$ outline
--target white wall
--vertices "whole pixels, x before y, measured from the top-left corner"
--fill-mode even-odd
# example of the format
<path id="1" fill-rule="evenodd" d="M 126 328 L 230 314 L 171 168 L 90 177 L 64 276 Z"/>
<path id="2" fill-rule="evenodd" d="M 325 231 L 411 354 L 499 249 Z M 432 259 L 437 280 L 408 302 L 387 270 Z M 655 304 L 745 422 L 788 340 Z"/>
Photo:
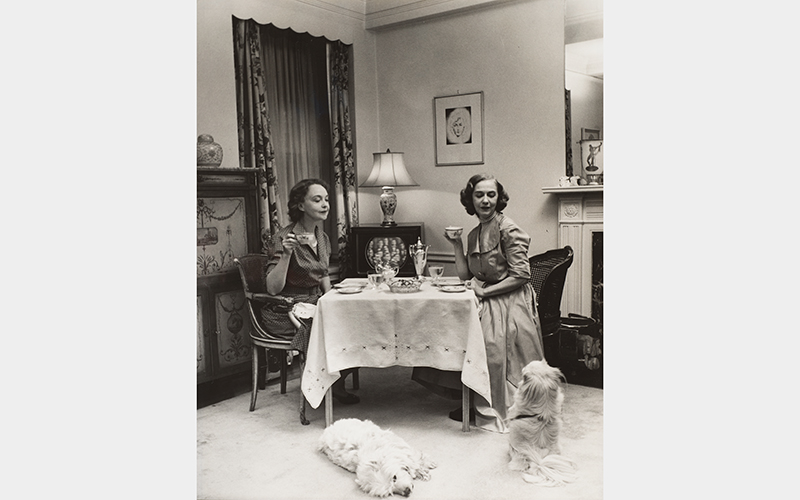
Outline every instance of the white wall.
<path id="1" fill-rule="evenodd" d="M 532 0 L 510 3 L 377 32 L 380 148 L 375 150 L 405 151 L 405 163 L 420 188 L 396 188 L 399 200 L 395 218 L 398 222 L 425 222 L 426 242 L 432 245 L 431 252 L 452 253 L 452 247 L 442 236 L 444 226 L 452 224 L 473 228 L 477 219 L 468 215 L 458 201 L 458 194 L 472 174 L 483 172 L 494 174 L 510 192 L 511 200 L 505 212 L 532 236 L 531 255 L 557 246 L 557 223 L 556 200 L 542 193 L 541 187 L 557 185 L 557 179 L 565 172 L 564 98 L 564 0 Z M 484 165 L 435 167 L 433 97 L 484 91 Z M 379 222 L 381 218 L 378 202 L 379 188 L 360 188 L 361 222 Z M 369 172 L 361 170 L 358 177 L 363 181 Z"/>

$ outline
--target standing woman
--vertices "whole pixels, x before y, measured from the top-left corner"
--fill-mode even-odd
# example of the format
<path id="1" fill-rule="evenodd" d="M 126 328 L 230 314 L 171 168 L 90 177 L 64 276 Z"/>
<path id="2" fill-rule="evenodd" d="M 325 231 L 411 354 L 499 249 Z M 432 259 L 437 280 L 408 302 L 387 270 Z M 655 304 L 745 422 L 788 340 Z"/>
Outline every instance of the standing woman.
<path id="1" fill-rule="evenodd" d="M 518 225 L 502 213 L 510 199 L 501 183 L 487 173 L 472 176 L 461 193 L 460 201 L 468 213 L 477 217 L 480 223 L 468 234 L 466 250 L 460 236 L 454 238 L 444 235 L 454 247 L 456 269 L 460 280 L 472 280 L 472 288 L 479 301 L 479 315 L 486 348 L 493 407 L 477 395 L 474 402 L 476 425 L 487 429 L 505 433 L 508 408 L 513 404 L 513 395 L 520 380 L 522 368 L 531 361 L 544 359 L 540 323 L 534 304 L 534 292 L 529 280 L 531 275 L 528 257 L 530 238 Z M 416 381 L 443 395 L 460 388 L 460 380 L 451 380 L 453 372 L 433 372 L 426 369 L 413 374 Z M 450 413 L 450 418 L 460 420 L 461 408 Z"/>
<path id="2" fill-rule="evenodd" d="M 290 297 L 296 302 L 315 304 L 321 296 L 332 288 L 328 271 L 331 248 L 329 237 L 322 228 L 322 223 L 327 219 L 329 212 L 328 185 L 320 179 L 304 179 L 296 184 L 289 193 L 289 218 L 293 222 L 275 233 L 266 274 L 266 288 L 269 294 Z M 293 339 L 291 346 L 305 354 L 307 350 L 311 324 L 310 320 L 301 320 L 302 328 L 297 331 L 285 313 L 273 311 L 269 306 L 263 306 L 261 313 L 265 325 L 275 336 Z M 359 397 L 344 390 L 345 372 L 342 376 L 333 386 L 333 395 L 338 401 L 348 404 L 358 403 Z"/>

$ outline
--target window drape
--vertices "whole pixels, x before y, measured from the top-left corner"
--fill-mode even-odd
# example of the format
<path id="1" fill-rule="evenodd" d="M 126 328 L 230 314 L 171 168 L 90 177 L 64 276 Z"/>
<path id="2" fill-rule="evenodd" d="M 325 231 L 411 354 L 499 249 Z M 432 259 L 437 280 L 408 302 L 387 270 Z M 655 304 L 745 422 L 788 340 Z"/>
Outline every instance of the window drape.
<path id="1" fill-rule="evenodd" d="M 266 252 L 271 246 L 271 238 L 281 227 L 289 222 L 286 204 L 289 189 L 302 178 L 319 177 L 331 184 L 331 215 L 336 218 L 325 225 L 341 259 L 340 267 L 346 267 L 347 237 L 351 225 L 357 224 L 356 180 L 349 112 L 349 46 L 342 43 L 257 23 L 253 19 L 241 20 L 233 16 L 233 30 L 240 168 L 258 168 L 260 191 L 260 212 L 262 251 Z"/>
<path id="2" fill-rule="evenodd" d="M 334 179 L 337 222 L 338 253 L 342 276 L 348 276 L 348 270 L 355 267 L 355 262 L 349 262 L 347 252 L 349 228 L 359 225 L 356 185 L 357 183 L 350 121 L 349 90 L 349 48 L 341 42 L 334 42 L 328 45 L 328 58 L 330 86 L 330 110 L 332 134 Z"/>

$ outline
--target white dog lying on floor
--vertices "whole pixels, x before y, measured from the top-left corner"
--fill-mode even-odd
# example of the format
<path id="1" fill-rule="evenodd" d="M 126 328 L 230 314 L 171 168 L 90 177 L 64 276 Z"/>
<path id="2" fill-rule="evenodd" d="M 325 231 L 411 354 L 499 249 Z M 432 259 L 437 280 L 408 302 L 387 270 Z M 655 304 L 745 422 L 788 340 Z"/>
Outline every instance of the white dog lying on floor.
<path id="1" fill-rule="evenodd" d="M 561 384 L 564 377 L 559 369 L 548 365 L 545 361 L 532 361 L 522 371 L 523 377 L 515 393 L 514 402 L 508 413 L 509 439 L 511 460 L 508 466 L 513 470 L 524 471 L 523 479 L 528 482 L 548 486 L 562 485 L 572 481 L 576 478 L 574 462 L 560 455 L 559 435 L 562 424 L 562 407 L 564 396 Z"/>
<path id="2" fill-rule="evenodd" d="M 395 493 L 407 496 L 413 491 L 413 479 L 430 480 L 429 470 L 437 466 L 425 454 L 412 448 L 402 439 L 391 431 L 382 429 L 369 420 L 349 419 L 340 419 L 324 430 L 318 444 L 318 450 L 322 452 L 335 464 L 356 473 L 356 482 L 363 491 L 376 497 L 386 497 Z"/>

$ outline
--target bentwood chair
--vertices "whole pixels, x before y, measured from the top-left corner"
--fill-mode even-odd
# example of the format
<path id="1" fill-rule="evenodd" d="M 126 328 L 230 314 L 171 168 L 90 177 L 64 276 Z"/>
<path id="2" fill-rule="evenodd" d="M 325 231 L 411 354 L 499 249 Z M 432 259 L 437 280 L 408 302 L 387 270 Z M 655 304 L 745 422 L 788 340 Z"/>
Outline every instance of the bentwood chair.
<path id="1" fill-rule="evenodd" d="M 251 333 L 252 351 L 252 387 L 250 411 L 254 411 L 257 397 L 258 385 L 259 358 L 258 354 L 259 349 L 264 349 L 265 357 L 270 349 L 285 351 L 292 351 L 291 341 L 273 336 L 262 324 L 260 311 L 263 306 L 271 307 L 276 312 L 285 313 L 297 330 L 302 326 L 292 311 L 294 301 L 289 297 L 271 295 L 266 292 L 265 277 L 269 257 L 262 254 L 249 254 L 234 259 L 240 275 L 247 304 L 252 327 Z M 281 361 L 280 370 L 280 393 L 285 395 L 287 379 L 286 356 L 284 352 L 279 357 Z M 303 425 L 308 425 L 309 421 L 305 418 L 305 405 L 306 401 L 301 390 L 300 397 L 300 420 Z M 301 365 L 301 379 L 304 365 L 305 353 L 300 353 Z"/>
<path id="2" fill-rule="evenodd" d="M 536 294 L 536 305 L 542 329 L 542 334 L 546 355 L 548 345 L 553 345 L 554 337 L 561 326 L 561 314 L 560 307 L 567 271 L 573 261 L 574 250 L 568 245 L 563 248 L 550 250 L 541 254 L 536 255 L 529 258 L 531 273 L 530 281 Z"/>

